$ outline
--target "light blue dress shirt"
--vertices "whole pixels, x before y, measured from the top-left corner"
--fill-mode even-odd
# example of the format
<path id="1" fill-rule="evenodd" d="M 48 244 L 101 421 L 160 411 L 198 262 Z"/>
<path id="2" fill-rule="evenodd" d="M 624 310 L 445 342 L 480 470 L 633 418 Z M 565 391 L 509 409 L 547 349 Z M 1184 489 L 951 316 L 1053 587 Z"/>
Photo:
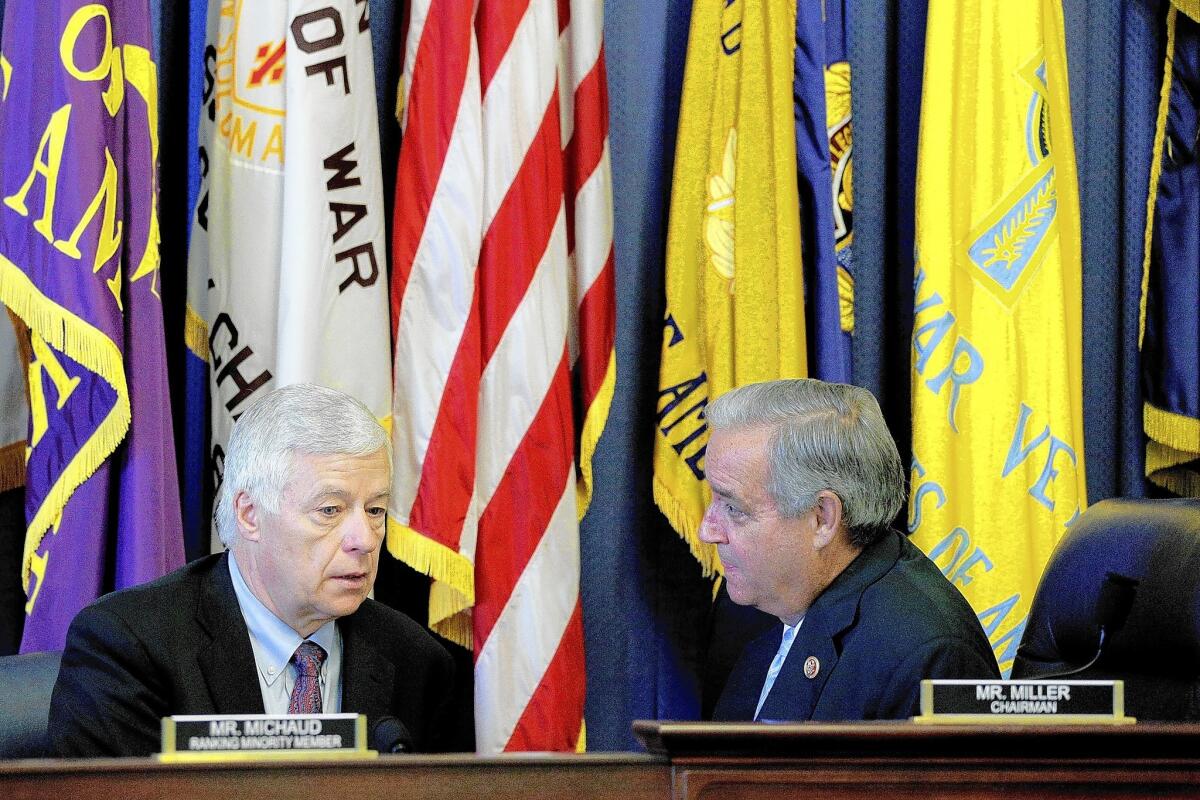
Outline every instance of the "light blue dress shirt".
<path id="1" fill-rule="evenodd" d="M 784 624 L 784 628 L 780 646 L 770 665 L 755 712 L 754 719 L 758 720 L 759 714 L 770 692 L 787 657 L 798 630 L 803 622 L 802 618 L 794 627 Z"/>
<path id="2" fill-rule="evenodd" d="M 234 591 L 248 629 L 266 714 L 277 715 L 287 713 L 291 693 L 296 681 L 296 668 L 290 661 L 295 650 L 303 640 L 290 626 L 281 620 L 253 594 L 241 574 L 231 550 L 228 561 Z M 328 656 L 319 670 L 323 713 L 338 713 L 341 708 L 342 639 L 334 619 L 326 623 L 308 638 L 322 647 Z"/>

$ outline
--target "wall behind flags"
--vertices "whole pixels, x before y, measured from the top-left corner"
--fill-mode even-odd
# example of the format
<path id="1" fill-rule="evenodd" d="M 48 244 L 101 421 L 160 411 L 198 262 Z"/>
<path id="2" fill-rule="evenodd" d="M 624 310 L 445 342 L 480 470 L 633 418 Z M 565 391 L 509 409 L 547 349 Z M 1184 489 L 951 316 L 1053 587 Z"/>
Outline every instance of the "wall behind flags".
<path id="1" fill-rule="evenodd" d="M 607 426 L 596 453 L 594 498 L 581 526 L 582 592 L 587 663 L 587 741 L 590 749 L 633 749 L 629 721 L 639 718 L 697 718 L 706 671 L 722 647 L 709 644 L 711 583 L 653 504 L 651 478 L 664 302 L 663 268 L 676 130 L 692 2 L 688 0 L 604 0 L 613 193 L 617 315 L 617 383 Z M 1162 493 L 1146 482 L 1138 346 L 1146 204 L 1163 57 L 1167 0 L 1064 0 L 1064 10 L 1082 225 L 1083 335 L 1083 397 L 1088 500 Z M 918 129 L 926 19 L 926 4 L 904 0 L 849 0 L 847 21 L 854 118 L 855 333 L 852 345 L 853 380 L 876 393 L 905 458 L 911 455 L 910 349 L 913 318 L 913 253 Z M 180 3 L 152 2 L 160 85 L 162 293 L 175 420 L 182 421 L 186 387 L 183 340 L 188 230 L 196 180 L 190 166 L 188 84 L 198 78 L 189 41 L 189 12 L 203 20 L 203 2 Z M 402 9 L 397 2 L 370 0 L 385 198 L 389 226 L 400 131 L 394 117 Z M 19 491 L 0 494 L 0 653 L 14 652 L 19 640 L 23 601 L 17 574 L 22 538 Z M 376 594 L 423 620 L 428 581 L 390 559 L 382 566 Z M 460 665 L 470 672 L 470 654 L 459 651 Z M 177 430 L 176 451 L 183 454 L 183 432 Z M 189 557 L 198 554 L 199 543 L 189 542 Z"/>

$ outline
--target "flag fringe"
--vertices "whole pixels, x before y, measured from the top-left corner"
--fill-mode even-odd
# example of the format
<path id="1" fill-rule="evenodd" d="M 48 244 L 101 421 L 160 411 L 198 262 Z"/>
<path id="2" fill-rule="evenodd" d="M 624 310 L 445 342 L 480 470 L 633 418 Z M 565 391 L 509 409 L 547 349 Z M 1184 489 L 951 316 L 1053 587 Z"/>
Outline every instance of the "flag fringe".
<path id="1" fill-rule="evenodd" d="M 704 577 L 721 574 L 721 566 L 714 546 L 700 541 L 698 526 L 693 524 L 690 517 L 683 506 L 672 494 L 656 475 L 653 481 L 653 494 L 656 505 L 687 544 L 691 553 L 699 563 Z"/>
<path id="2" fill-rule="evenodd" d="M 1200 0 L 1171 0 L 1171 5 L 1196 22 L 1200 23 Z"/>
<path id="3" fill-rule="evenodd" d="M 468 611 L 463 611 L 451 614 L 430 624 L 431 629 L 446 639 L 468 650 L 472 649 L 473 635 L 471 616 Z M 430 593 L 430 608 L 432 617 L 434 606 L 443 604 L 438 595 L 458 594 L 444 584 L 434 583 Z"/>
<path id="4" fill-rule="evenodd" d="M 590 505 L 594 489 L 592 461 L 600 438 L 606 426 L 614 394 L 616 374 L 616 356 L 614 347 L 610 352 L 606 373 L 599 389 L 587 411 L 580 435 L 580 477 L 576 485 L 576 492 L 578 521 L 582 521 Z"/>
<path id="5" fill-rule="evenodd" d="M 25 453 L 27 444 L 24 440 L 14 442 L 0 448 L 0 493 L 25 486 Z"/>
<path id="6" fill-rule="evenodd" d="M 130 423 L 130 407 L 122 353 L 115 343 L 99 330 L 43 295 L 24 272 L 4 256 L 0 254 L 0 300 L 46 343 L 104 379 L 116 392 L 116 402 L 93 434 L 63 470 L 47 492 L 27 528 L 22 564 L 22 583 L 28 588 L 31 559 L 52 524 L 57 525 L 66 504 L 76 489 L 92 475 L 124 439 Z"/>
<path id="7" fill-rule="evenodd" d="M 452 641 L 470 647 L 470 623 L 468 617 L 465 624 L 455 618 L 474 605 L 474 565 L 467 557 L 389 517 L 388 521 L 387 548 L 390 554 L 419 572 L 429 576 L 435 581 L 430 592 L 428 626 Z"/>
<path id="8" fill-rule="evenodd" d="M 1144 429 L 1150 440 L 1147 444 L 1145 472 L 1147 477 L 1157 485 L 1184 497 L 1200 497 L 1200 472 L 1183 466 L 1200 458 L 1200 420 L 1158 408 L 1145 402 L 1143 412 Z"/>
<path id="9" fill-rule="evenodd" d="M 184 333 L 185 345 L 190 352 L 207 363 L 210 357 L 208 338 L 209 333 L 207 324 L 203 317 L 198 314 L 189 302 L 185 306 Z"/>

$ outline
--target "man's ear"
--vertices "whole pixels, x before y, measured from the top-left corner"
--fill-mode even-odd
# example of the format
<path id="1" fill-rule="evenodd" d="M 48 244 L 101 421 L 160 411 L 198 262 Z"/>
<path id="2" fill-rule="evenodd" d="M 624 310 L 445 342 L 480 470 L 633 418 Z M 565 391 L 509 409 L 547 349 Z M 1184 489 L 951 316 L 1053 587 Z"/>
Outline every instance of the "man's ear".
<path id="1" fill-rule="evenodd" d="M 815 509 L 817 527 L 813 535 L 814 548 L 820 549 L 835 541 L 842 527 L 842 501 L 833 491 L 823 490 L 817 493 Z"/>
<path id="2" fill-rule="evenodd" d="M 236 493 L 233 499 L 233 508 L 238 530 L 238 535 L 252 541 L 257 541 L 260 536 L 260 518 L 261 512 L 259 507 L 245 490 Z"/>

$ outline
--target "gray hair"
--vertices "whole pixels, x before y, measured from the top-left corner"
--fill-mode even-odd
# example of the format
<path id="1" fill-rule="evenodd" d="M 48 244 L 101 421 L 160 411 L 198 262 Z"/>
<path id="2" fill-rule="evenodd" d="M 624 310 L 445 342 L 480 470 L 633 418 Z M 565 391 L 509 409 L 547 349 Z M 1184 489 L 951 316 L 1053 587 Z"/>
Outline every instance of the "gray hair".
<path id="1" fill-rule="evenodd" d="M 233 499 L 240 491 L 246 491 L 269 513 L 278 513 L 282 495 L 293 469 L 295 454 L 366 456 L 384 449 L 391 464 L 391 444 L 389 435 L 364 404 L 341 391 L 311 384 L 292 384 L 267 393 L 239 417 L 232 429 L 225 455 L 223 480 L 218 495 L 215 519 L 221 541 L 229 548 L 235 539 L 237 525 Z"/>
<path id="2" fill-rule="evenodd" d="M 854 546 L 865 547 L 883 535 L 904 504 L 907 484 L 898 451 L 875 398 L 864 388 L 809 379 L 792 379 L 752 384 L 728 391 L 706 407 L 706 421 L 713 431 L 772 426 L 768 458 L 771 477 L 767 488 L 781 514 L 793 518 L 814 507 L 819 491 L 830 490 L 842 500 L 844 522 Z"/>

